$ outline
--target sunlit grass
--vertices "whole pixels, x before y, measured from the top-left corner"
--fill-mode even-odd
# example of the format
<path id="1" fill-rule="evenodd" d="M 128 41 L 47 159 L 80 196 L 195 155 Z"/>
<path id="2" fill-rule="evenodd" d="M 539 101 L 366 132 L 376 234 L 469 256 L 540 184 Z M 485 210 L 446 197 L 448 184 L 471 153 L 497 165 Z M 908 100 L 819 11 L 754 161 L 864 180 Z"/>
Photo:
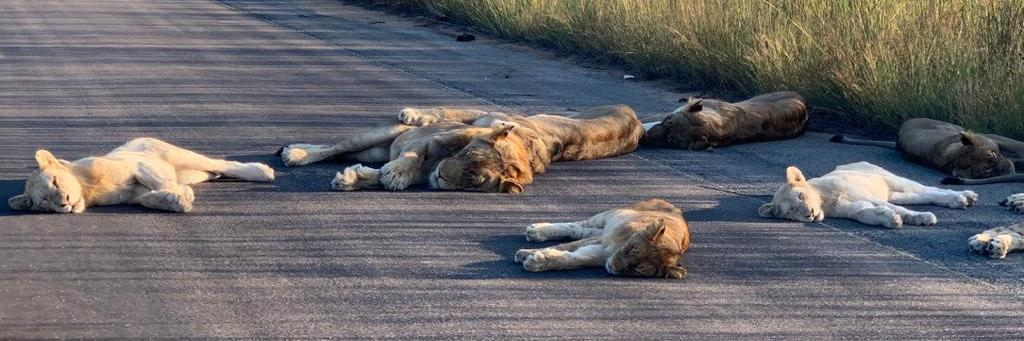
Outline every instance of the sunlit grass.
<path id="1" fill-rule="evenodd" d="M 951 0 L 941 1 L 845 0 L 822 1 L 770 0 L 400 0 L 417 3 L 434 12 L 509 37 L 574 52 L 603 55 L 625 63 L 647 75 L 671 77 L 696 88 L 727 89 L 747 94 L 778 90 L 793 90 L 802 93 L 816 106 L 833 108 L 892 128 L 908 117 L 931 117 L 963 124 L 973 128 L 1024 139 L 1024 1 Z"/>

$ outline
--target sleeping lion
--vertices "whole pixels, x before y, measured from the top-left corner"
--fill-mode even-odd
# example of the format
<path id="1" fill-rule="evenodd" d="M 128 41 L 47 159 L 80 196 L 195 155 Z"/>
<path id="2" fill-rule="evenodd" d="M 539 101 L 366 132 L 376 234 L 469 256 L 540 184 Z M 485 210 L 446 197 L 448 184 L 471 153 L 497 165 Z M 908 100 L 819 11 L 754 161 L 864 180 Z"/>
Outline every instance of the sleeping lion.
<path id="1" fill-rule="evenodd" d="M 787 139 L 799 136 L 807 129 L 808 115 L 806 103 L 800 95 L 794 92 L 775 92 L 757 96 L 741 102 L 733 103 L 712 99 L 689 99 L 687 103 L 670 114 L 659 123 L 645 123 L 647 130 L 640 143 L 650 146 L 696 150 L 708 150 L 718 147 L 748 142 Z"/>
<path id="2" fill-rule="evenodd" d="M 400 124 L 379 127 L 330 145 L 293 144 L 283 148 L 280 153 L 285 164 L 289 166 L 304 165 L 334 157 L 369 163 L 386 162 L 379 170 L 358 164 L 337 173 L 332 183 L 332 189 L 346 191 L 374 188 L 402 190 L 414 185 L 428 183 L 435 188 L 450 190 L 475 190 L 487 192 L 519 193 L 533 181 L 534 174 L 542 173 L 552 161 L 599 159 L 629 153 L 635 150 L 644 129 L 633 110 L 623 104 L 591 108 L 570 117 L 540 114 L 528 117 L 508 113 L 440 108 L 426 109 L 406 108 L 399 114 Z"/>
<path id="3" fill-rule="evenodd" d="M 194 193 L 190 185 L 207 181 L 222 176 L 250 181 L 274 181 L 274 171 L 262 163 L 244 163 L 210 158 L 153 138 L 136 138 L 103 156 L 85 158 L 72 162 L 58 159 L 46 150 L 36 151 L 35 158 L 39 168 L 30 175 L 25 184 L 25 193 L 9 198 L 9 206 L 14 209 L 23 210 L 51 211 L 61 213 L 83 213 L 87 207 L 104 205 L 135 204 L 150 208 L 178 212 L 188 212 L 193 208 Z"/>
<path id="4" fill-rule="evenodd" d="M 900 128 L 896 142 L 859 140 L 840 135 L 833 136 L 832 142 L 886 147 L 900 150 L 904 158 L 910 161 L 937 169 L 952 176 L 942 180 L 943 184 L 981 184 L 1001 182 L 1024 182 L 1024 174 L 1013 174 L 1015 170 L 1024 165 L 1024 143 L 998 135 L 968 132 L 961 126 L 945 122 L 923 118 L 915 118 L 906 121 Z"/>
<path id="5" fill-rule="evenodd" d="M 573 239 L 574 241 L 542 249 L 522 249 L 515 252 L 514 261 L 522 264 L 527 271 L 536 272 L 554 270 L 567 270 L 591 267 L 604 267 L 609 274 L 626 276 L 670 278 L 678 279 L 686 276 L 687 270 L 678 264 L 679 258 L 688 250 L 690 242 L 689 231 L 681 210 L 661 199 L 650 199 L 635 203 L 629 206 L 600 213 L 587 220 L 567 223 L 539 223 L 528 226 L 526 230 L 526 240 L 537 242 L 559 239 Z"/>
<path id="6" fill-rule="evenodd" d="M 901 228 L 904 223 L 912 225 L 933 225 L 938 222 L 934 213 L 913 211 L 898 205 L 934 205 L 961 209 L 974 205 L 978 197 L 973 191 L 955 191 L 921 185 L 915 181 L 894 175 L 882 168 L 867 162 L 859 162 L 836 167 L 832 172 L 808 181 L 798 168 L 791 166 L 786 169 L 787 183 L 775 194 L 771 203 L 764 204 L 757 212 L 763 217 L 776 217 L 805 222 L 822 221 L 826 216 L 831 217 L 852 219 L 867 225 L 879 225 L 891 228 Z"/>

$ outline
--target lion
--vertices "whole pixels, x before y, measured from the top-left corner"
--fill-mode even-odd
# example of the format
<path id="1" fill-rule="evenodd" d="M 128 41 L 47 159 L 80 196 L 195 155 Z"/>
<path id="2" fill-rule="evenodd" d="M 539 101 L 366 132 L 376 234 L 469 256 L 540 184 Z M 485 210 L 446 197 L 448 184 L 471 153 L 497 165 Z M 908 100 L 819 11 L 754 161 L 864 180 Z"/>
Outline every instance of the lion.
<path id="1" fill-rule="evenodd" d="M 447 190 L 473 190 L 487 192 L 521 193 L 532 181 L 535 174 L 543 173 L 552 161 L 600 159 L 630 153 L 636 149 L 644 129 L 632 109 L 624 104 L 591 108 L 569 117 L 542 114 L 526 117 L 509 113 L 443 108 L 405 108 L 398 117 L 402 123 L 375 128 L 332 145 L 292 144 L 281 149 L 280 155 L 287 166 L 305 165 L 335 157 L 361 162 L 374 163 L 386 162 L 381 168 L 376 169 L 357 164 L 337 173 L 332 182 L 332 189 L 344 191 L 373 188 L 402 190 L 414 185 L 428 183 L 435 188 Z"/>
<path id="2" fill-rule="evenodd" d="M 1024 143 L 998 135 L 975 133 L 967 131 L 958 125 L 926 118 L 916 118 L 905 121 L 898 132 L 897 142 L 860 140 L 841 135 L 833 136 L 832 142 L 849 144 L 878 146 L 900 150 L 906 160 L 936 169 L 953 176 L 943 179 L 942 184 L 981 184 L 1001 182 L 1024 182 L 1024 174 L 1014 174 L 1015 170 L 1024 165 Z"/>
<path id="3" fill-rule="evenodd" d="M 48 151 L 39 149 L 34 155 L 39 168 L 31 174 L 25 183 L 25 193 L 10 198 L 8 202 L 10 207 L 17 210 L 31 210 L 64 213 L 83 213 L 87 207 L 126 204 L 136 204 L 150 208 L 178 212 L 189 212 L 193 209 L 194 193 L 190 186 L 222 176 L 250 181 L 274 181 L 274 170 L 262 163 L 244 163 L 210 158 L 154 138 L 136 138 L 117 148 L 104 156 L 88 157 L 72 162 L 58 159 Z"/>
<path id="4" fill-rule="evenodd" d="M 678 264 L 680 258 L 688 249 L 691 240 L 688 227 L 680 209 L 661 199 L 649 199 L 621 208 L 605 211 L 583 221 L 566 223 L 536 223 L 526 227 L 526 240 L 537 242 L 567 238 L 575 241 L 540 249 L 519 249 L 514 256 L 515 262 L 522 263 L 525 270 L 535 272 L 554 270 L 567 270 L 603 266 L 611 275 L 681 279 L 687 275 L 687 270 Z"/>
<path id="5" fill-rule="evenodd" d="M 806 103 L 799 94 L 792 92 L 774 92 L 757 96 L 742 102 L 733 103 L 712 99 L 700 99 L 690 98 L 687 103 L 670 114 L 659 123 L 645 123 L 646 132 L 641 143 L 649 146 L 696 150 L 710 150 L 717 147 L 749 142 L 785 139 L 797 137 L 806 131 L 808 124 L 808 112 Z"/>
<path id="6" fill-rule="evenodd" d="M 791 166 L 786 169 L 786 184 L 776 192 L 771 203 L 764 204 L 758 210 L 759 216 L 781 218 L 804 222 L 820 222 L 827 216 L 831 217 L 852 219 L 867 225 L 879 225 L 894 229 L 901 228 L 904 224 L 928 226 L 938 223 L 934 213 L 913 211 L 898 205 L 932 205 L 963 209 L 974 205 L 978 198 L 977 194 L 971 191 L 957 191 L 925 186 L 912 180 L 897 176 L 880 167 L 867 162 L 859 162 L 837 166 L 833 171 L 820 177 L 807 180 L 798 168 Z"/>
<path id="7" fill-rule="evenodd" d="M 1016 250 L 1024 249 L 1024 222 L 1008 226 L 1001 226 L 984 231 L 969 238 L 968 243 L 971 250 L 982 255 L 988 255 L 992 258 L 997 259 L 1005 258 L 1009 252 Z"/>

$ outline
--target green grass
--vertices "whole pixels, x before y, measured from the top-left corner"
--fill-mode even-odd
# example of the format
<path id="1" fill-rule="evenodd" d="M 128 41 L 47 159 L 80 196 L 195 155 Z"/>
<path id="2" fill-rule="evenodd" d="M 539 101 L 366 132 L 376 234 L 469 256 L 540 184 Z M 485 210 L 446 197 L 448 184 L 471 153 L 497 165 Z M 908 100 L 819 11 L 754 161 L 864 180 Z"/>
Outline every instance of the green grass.
<path id="1" fill-rule="evenodd" d="M 515 39 L 582 54 L 603 56 L 626 64 L 647 76 L 672 78 L 696 89 L 723 89 L 748 95 L 786 89 L 800 92 L 815 106 L 831 108 L 891 128 L 910 117 L 930 117 L 962 124 L 975 129 L 1024 139 L 1024 1 L 957 0 L 933 1 L 885 0 L 518 0 L 393 0 L 384 2 L 412 4 L 460 22 Z"/>

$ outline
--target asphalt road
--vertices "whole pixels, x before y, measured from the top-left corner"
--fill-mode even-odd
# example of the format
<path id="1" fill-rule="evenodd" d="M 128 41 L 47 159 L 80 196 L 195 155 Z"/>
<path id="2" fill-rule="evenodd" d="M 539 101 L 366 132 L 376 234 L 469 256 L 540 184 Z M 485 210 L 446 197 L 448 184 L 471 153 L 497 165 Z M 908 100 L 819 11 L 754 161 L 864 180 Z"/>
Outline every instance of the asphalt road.
<path id="1" fill-rule="evenodd" d="M 671 110 L 678 95 L 653 84 L 622 80 L 621 71 L 585 69 L 549 54 L 486 38 L 468 43 L 455 43 L 453 29 L 324 1 L 95 0 L 8 0 L 0 2 L 0 195 L 6 198 L 22 191 L 22 180 L 33 170 L 32 151 L 43 147 L 66 159 L 101 154 L 135 136 L 153 136 L 215 156 L 270 163 L 279 173 L 273 184 L 217 182 L 196 186 L 196 210 L 188 214 L 170 214 L 133 207 L 92 208 L 84 215 L 28 214 L 0 208 L 0 337 L 282 337 L 490 339 L 558 337 L 581 339 L 1010 339 L 1024 337 L 1024 254 L 995 261 L 967 253 L 965 238 L 985 228 L 1023 219 L 995 205 L 998 198 L 1024 189 L 1018 184 L 978 186 L 982 205 L 965 211 L 928 207 L 939 216 L 939 226 L 890 230 L 831 219 L 816 225 L 758 218 L 755 211 L 783 180 L 784 166 L 795 164 L 814 177 L 841 163 L 868 160 L 925 183 L 936 184 L 942 174 L 903 162 L 895 151 L 828 144 L 826 134 L 810 133 L 797 140 L 723 148 L 713 152 L 646 150 L 614 159 L 556 164 L 522 195 L 430 191 L 338 193 L 329 191 L 329 180 L 342 162 L 287 169 L 270 153 L 289 142 L 327 142 L 392 119 L 401 107 L 446 105 L 510 110 L 566 112 L 592 105 L 626 103 L 647 114 Z M 521 235 L 528 222 L 575 220 L 646 197 L 663 197 L 685 209 L 695 243 L 684 262 L 691 275 L 682 281 L 613 278 L 599 269 L 538 274 L 526 273 L 510 260 L 515 249 L 530 246 Z"/>

